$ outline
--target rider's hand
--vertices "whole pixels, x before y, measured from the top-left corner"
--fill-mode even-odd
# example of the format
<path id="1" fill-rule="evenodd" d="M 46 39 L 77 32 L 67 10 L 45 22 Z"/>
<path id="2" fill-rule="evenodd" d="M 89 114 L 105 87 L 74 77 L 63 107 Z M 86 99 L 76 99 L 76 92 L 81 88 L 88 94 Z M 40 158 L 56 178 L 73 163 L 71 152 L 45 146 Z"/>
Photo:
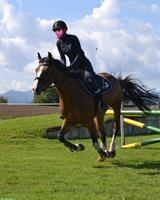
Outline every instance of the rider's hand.
<path id="1" fill-rule="evenodd" d="M 67 71 L 70 73 L 75 73 L 76 71 L 72 66 L 68 66 L 70 67 L 67 67 Z"/>
<path id="2" fill-rule="evenodd" d="M 68 66 L 67 69 L 69 72 L 73 69 L 71 66 Z"/>

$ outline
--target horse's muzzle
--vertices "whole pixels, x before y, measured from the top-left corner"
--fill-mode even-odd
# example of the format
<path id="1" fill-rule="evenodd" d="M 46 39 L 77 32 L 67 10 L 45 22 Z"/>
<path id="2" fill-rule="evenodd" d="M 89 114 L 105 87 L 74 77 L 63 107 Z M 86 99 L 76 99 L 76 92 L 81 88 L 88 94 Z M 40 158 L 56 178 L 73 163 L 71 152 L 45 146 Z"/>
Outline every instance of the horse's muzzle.
<path id="1" fill-rule="evenodd" d="M 34 88 L 33 86 L 32 88 L 32 92 L 33 90 L 34 95 L 39 95 L 40 93 L 40 91 L 39 90 Z"/>

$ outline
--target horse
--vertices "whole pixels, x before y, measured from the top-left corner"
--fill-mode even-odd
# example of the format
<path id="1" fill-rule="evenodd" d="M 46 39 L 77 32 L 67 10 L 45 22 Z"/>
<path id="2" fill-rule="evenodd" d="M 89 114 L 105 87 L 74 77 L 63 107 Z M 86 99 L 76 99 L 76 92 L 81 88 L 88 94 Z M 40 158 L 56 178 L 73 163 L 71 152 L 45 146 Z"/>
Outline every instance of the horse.
<path id="1" fill-rule="evenodd" d="M 100 110 L 96 107 L 96 103 L 95 98 L 85 91 L 75 75 L 69 73 L 66 66 L 63 65 L 59 60 L 54 58 L 50 52 L 48 52 L 48 56 L 42 58 L 39 52 L 38 55 L 39 64 L 36 68 L 36 77 L 33 84 L 32 88 L 33 92 L 37 95 L 46 90 L 53 82 L 57 90 L 60 98 L 60 102 L 59 107 L 63 117 L 63 121 L 58 137 L 59 141 L 72 151 L 83 151 L 85 147 L 83 144 L 74 144 L 65 138 L 65 135 L 69 132 L 71 128 L 77 124 L 81 124 L 87 128 L 90 134 L 92 140 L 92 144 L 95 149 L 99 155 L 99 161 L 103 161 L 107 158 L 111 158 L 115 157 L 116 153 L 115 139 L 118 134 L 120 130 L 120 121 L 121 103 L 124 99 L 131 100 L 141 111 L 150 110 L 150 106 L 155 105 L 158 97 L 153 91 L 146 88 L 142 83 L 135 79 L 130 75 L 124 78 L 120 76 L 116 78 L 112 75 L 107 73 L 102 73 L 98 74 L 101 78 L 108 80 L 112 86 L 112 89 L 102 96 L 102 101 L 109 106 L 104 109 Z M 114 111 L 114 120 L 112 132 L 112 137 L 110 145 L 107 151 L 106 135 L 103 123 L 105 113 L 108 107 L 112 107 Z M 101 143 L 98 142 L 98 136 L 100 137 Z"/>

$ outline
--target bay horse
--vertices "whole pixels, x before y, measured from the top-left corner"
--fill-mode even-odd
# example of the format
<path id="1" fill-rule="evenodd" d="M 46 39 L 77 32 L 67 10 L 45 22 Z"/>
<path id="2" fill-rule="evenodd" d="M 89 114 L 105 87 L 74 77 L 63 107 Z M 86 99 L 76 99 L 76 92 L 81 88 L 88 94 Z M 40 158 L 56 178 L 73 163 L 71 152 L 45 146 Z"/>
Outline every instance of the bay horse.
<path id="1" fill-rule="evenodd" d="M 123 79 L 120 77 L 116 78 L 110 74 L 104 73 L 100 73 L 99 75 L 110 82 L 112 86 L 112 89 L 102 96 L 103 102 L 113 108 L 114 112 L 114 117 L 115 121 L 113 125 L 112 137 L 110 145 L 107 151 L 106 135 L 103 123 L 105 113 L 107 109 L 102 110 L 96 109 L 94 97 L 88 94 L 74 76 L 67 72 L 67 68 L 58 60 L 54 58 L 50 52 L 48 52 L 48 56 L 43 58 L 41 56 L 39 52 L 38 55 L 39 64 L 36 68 L 36 77 L 32 87 L 32 89 L 36 95 L 40 94 L 41 92 L 46 90 L 53 82 L 58 91 L 60 99 L 60 110 L 64 119 L 61 128 L 60 132 L 58 136 L 59 141 L 72 151 L 80 151 L 84 150 L 84 145 L 80 144 L 74 144 L 69 141 L 65 138 L 65 134 L 68 133 L 71 127 L 77 124 L 81 124 L 87 128 L 88 128 L 92 141 L 93 146 L 99 154 L 99 161 L 104 161 L 107 157 L 113 158 L 116 154 L 115 139 L 120 129 L 120 117 L 121 103 L 124 98 L 130 100 L 141 110 L 150 110 L 150 105 L 155 105 L 157 100 L 158 96 L 148 89 L 142 84 L 130 76 Z M 98 131 L 101 142 L 99 145 L 97 132 Z"/>

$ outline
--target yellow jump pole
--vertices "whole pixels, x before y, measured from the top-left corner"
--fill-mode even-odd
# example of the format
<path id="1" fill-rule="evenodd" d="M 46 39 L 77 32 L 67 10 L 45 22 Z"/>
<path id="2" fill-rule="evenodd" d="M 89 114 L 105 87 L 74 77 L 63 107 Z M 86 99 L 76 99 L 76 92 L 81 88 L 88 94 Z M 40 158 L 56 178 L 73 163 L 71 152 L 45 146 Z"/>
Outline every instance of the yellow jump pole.
<path id="1" fill-rule="evenodd" d="M 152 127 L 154 126 L 149 126 L 141 122 L 136 121 L 131 119 L 125 118 L 124 117 L 124 122 L 131 125 L 146 129 L 147 130 L 149 130 L 155 132 L 160 133 L 160 128 Z"/>
<path id="2" fill-rule="evenodd" d="M 156 111 L 146 111 L 142 112 L 144 111 L 134 110 L 121 110 L 121 115 L 128 116 L 142 116 L 146 115 L 155 116 L 160 116 L 160 110 Z M 113 115 L 114 111 L 110 109 L 108 110 L 107 110 L 106 114 L 109 115 Z"/>
<path id="3" fill-rule="evenodd" d="M 160 138 L 154 138 L 156 139 L 152 139 L 146 140 L 142 142 L 138 142 L 125 145 L 124 144 L 121 148 L 127 149 L 128 148 L 136 148 L 147 145 L 158 143 L 160 143 Z"/>
<path id="4" fill-rule="evenodd" d="M 148 126 L 143 123 L 133 120 L 126 118 L 124 118 L 124 122 L 131 125 L 136 126 L 140 128 L 142 128 L 156 132 L 160 133 L 160 129 L 152 126 Z M 149 145 L 151 144 L 160 143 L 160 138 L 155 138 L 157 139 L 152 139 L 141 142 L 138 142 L 125 145 L 122 145 L 122 148 L 137 148 L 141 146 Z"/>
<path id="5" fill-rule="evenodd" d="M 144 128 L 144 123 L 133 120 L 132 119 L 124 118 L 124 122 L 128 124 L 142 128 Z"/>

